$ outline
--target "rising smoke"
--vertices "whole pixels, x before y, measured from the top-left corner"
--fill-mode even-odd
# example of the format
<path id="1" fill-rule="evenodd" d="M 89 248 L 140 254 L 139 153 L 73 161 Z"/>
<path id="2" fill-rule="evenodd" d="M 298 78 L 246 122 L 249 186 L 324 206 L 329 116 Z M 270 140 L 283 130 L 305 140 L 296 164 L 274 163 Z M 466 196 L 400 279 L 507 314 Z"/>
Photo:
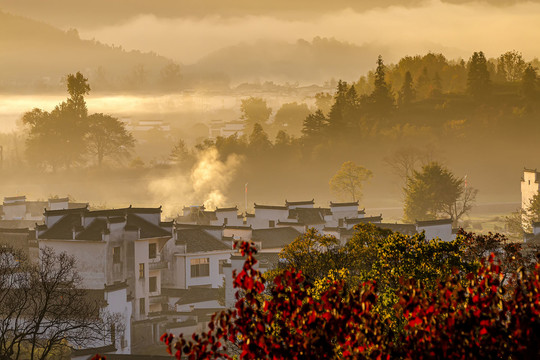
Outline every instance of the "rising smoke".
<path id="1" fill-rule="evenodd" d="M 148 188 L 150 192 L 155 198 L 155 203 L 162 203 L 165 215 L 174 215 L 180 212 L 183 206 L 198 205 L 204 204 L 207 209 L 212 209 L 225 206 L 228 200 L 225 195 L 227 189 L 242 161 L 241 157 L 235 154 L 228 156 L 225 161 L 220 161 L 218 152 L 214 147 L 200 153 L 195 164 L 189 174 L 179 172 L 168 176 L 153 180 L 149 183 Z"/>

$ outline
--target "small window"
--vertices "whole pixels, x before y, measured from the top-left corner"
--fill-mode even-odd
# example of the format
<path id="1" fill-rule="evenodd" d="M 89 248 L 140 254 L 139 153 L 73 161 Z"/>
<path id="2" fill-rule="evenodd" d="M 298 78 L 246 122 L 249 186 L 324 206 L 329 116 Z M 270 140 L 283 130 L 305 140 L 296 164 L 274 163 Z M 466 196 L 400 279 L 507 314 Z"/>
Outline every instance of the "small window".
<path id="1" fill-rule="evenodd" d="M 157 254 L 157 250 L 156 243 L 150 243 L 149 246 L 149 258 L 152 259 L 156 258 Z"/>
<path id="2" fill-rule="evenodd" d="M 191 265 L 191 276 L 192 278 L 197 277 L 204 277 L 209 276 L 209 258 L 202 258 L 198 259 L 191 259 L 190 263 Z"/>
<path id="3" fill-rule="evenodd" d="M 114 247 L 113 250 L 113 263 L 120 263 L 121 261 L 121 248 L 119 247 Z"/>
<path id="4" fill-rule="evenodd" d="M 228 224 L 228 218 L 226 217 L 225 216 L 223 224 L 226 225 Z"/>
<path id="5" fill-rule="evenodd" d="M 152 293 L 157 291 L 157 277 L 149 277 L 149 292 L 151 292 Z"/>
<path id="6" fill-rule="evenodd" d="M 270 220 L 269 223 L 269 227 L 271 228 L 275 227 L 275 221 L 274 220 Z"/>
<path id="7" fill-rule="evenodd" d="M 338 225 L 339 227 L 343 227 L 344 221 L 344 219 L 340 218 L 338 221 Z"/>
<path id="8" fill-rule="evenodd" d="M 140 263 L 139 266 L 139 278 L 141 279 L 145 277 L 145 268 L 144 263 Z"/>
<path id="9" fill-rule="evenodd" d="M 145 310 L 145 298 L 140 298 L 139 303 L 139 313 L 142 315 L 144 315 L 146 311 Z"/>
<path id="10" fill-rule="evenodd" d="M 228 263 L 227 262 L 227 260 L 223 259 L 221 260 L 219 260 L 219 274 L 223 274 L 224 272 L 223 273 L 223 268 L 224 264 Z"/>

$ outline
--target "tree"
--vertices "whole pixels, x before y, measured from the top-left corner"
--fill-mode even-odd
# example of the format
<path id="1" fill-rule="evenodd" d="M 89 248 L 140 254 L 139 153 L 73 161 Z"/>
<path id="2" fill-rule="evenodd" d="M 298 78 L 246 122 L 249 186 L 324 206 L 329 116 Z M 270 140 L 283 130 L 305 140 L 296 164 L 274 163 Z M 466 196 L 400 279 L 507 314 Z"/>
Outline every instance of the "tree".
<path id="1" fill-rule="evenodd" d="M 514 50 L 500 55 L 497 61 L 497 76 L 502 79 L 508 82 L 516 82 L 521 80 L 525 69 L 526 65 L 521 53 Z"/>
<path id="2" fill-rule="evenodd" d="M 365 168 L 357 165 L 351 161 L 347 161 L 342 164 L 340 169 L 331 179 L 329 183 L 332 191 L 339 195 L 350 195 L 351 201 L 358 201 L 362 196 L 362 189 L 363 183 L 372 177 L 372 172 Z"/>
<path id="3" fill-rule="evenodd" d="M 135 140 L 130 132 L 127 131 L 124 123 L 111 116 L 100 113 L 89 115 L 88 120 L 89 126 L 87 138 L 88 148 L 89 152 L 96 157 L 98 166 L 101 167 L 104 158 L 109 157 L 117 159 L 128 157 L 135 144 Z"/>
<path id="4" fill-rule="evenodd" d="M 249 147 L 253 154 L 259 154 L 259 155 L 264 153 L 272 148 L 272 144 L 267 134 L 259 123 L 254 123 L 253 130 L 249 137 Z"/>
<path id="5" fill-rule="evenodd" d="M 84 96 L 89 94 L 91 89 L 88 83 L 88 79 L 83 76 L 79 71 L 75 74 L 69 74 L 66 81 L 67 83 L 67 91 L 70 96 L 67 100 L 67 104 L 68 108 L 72 109 L 79 118 L 85 118 L 87 115 L 87 108 Z"/>
<path id="6" fill-rule="evenodd" d="M 314 113 L 308 115 L 305 119 L 303 123 L 302 133 L 305 138 L 317 138 L 323 135 L 325 129 L 328 125 L 328 120 L 325 116 L 321 110 L 318 110 Z"/>
<path id="7" fill-rule="evenodd" d="M 490 94 L 491 90 L 491 84 L 490 75 L 487 66 L 487 61 L 482 51 L 478 52 L 474 52 L 468 63 L 468 70 L 467 87 L 468 91 L 472 96 L 478 100 L 484 99 Z"/>
<path id="8" fill-rule="evenodd" d="M 457 178 L 448 169 L 437 163 L 433 162 L 422 167 L 421 171 L 414 171 L 412 176 L 408 178 L 404 191 L 405 198 L 404 211 L 404 217 L 406 221 L 412 222 L 418 220 L 425 220 L 436 219 L 444 216 L 452 219 L 456 225 L 462 216 L 468 213 L 472 207 L 475 201 L 477 190 L 471 187 L 467 186 L 463 178 Z"/>
<path id="9" fill-rule="evenodd" d="M 298 104 L 297 102 L 283 104 L 280 109 L 276 113 L 274 119 L 274 125 L 281 129 L 281 128 L 285 128 L 291 134 L 296 134 L 300 133 L 302 126 L 302 122 L 310 113 L 309 109 L 305 103 Z"/>
<path id="10" fill-rule="evenodd" d="M 399 105 L 402 106 L 406 106 L 410 104 L 414 99 L 415 97 L 415 93 L 413 85 L 412 77 L 410 71 L 405 72 L 405 77 L 404 82 L 399 93 Z"/>
<path id="11" fill-rule="evenodd" d="M 374 89 L 369 98 L 369 102 L 372 113 L 375 117 L 386 117 L 394 110 L 394 98 L 390 87 L 386 80 L 386 69 L 381 55 L 379 55 L 377 62 L 377 67 L 375 71 Z"/>
<path id="12" fill-rule="evenodd" d="M 242 114 L 241 118 L 245 121 L 246 125 L 246 132 L 248 133 L 253 130 L 253 127 L 256 123 L 261 125 L 267 123 L 271 113 L 272 113 L 272 109 L 268 107 L 267 103 L 264 99 L 257 97 L 249 97 L 249 98 L 241 100 L 241 105 L 240 109 Z"/>
<path id="13" fill-rule="evenodd" d="M 62 349 L 85 346 L 89 343 L 110 339 L 111 324 L 116 324 L 113 315 L 108 319 L 100 311 L 100 303 L 90 298 L 85 290 L 81 289 L 81 279 L 76 269 L 75 259 L 65 254 L 56 254 L 49 248 L 40 249 L 39 264 L 32 263 L 18 251 L 8 247 L 0 247 L 0 319 L 0 359 L 10 359 L 19 358 L 40 359 L 59 358 Z"/>
<path id="14" fill-rule="evenodd" d="M 191 160 L 192 157 L 184 141 L 185 140 L 179 139 L 177 143 L 174 146 L 169 156 L 169 160 L 175 164 L 180 165 L 184 164 Z"/>
<path id="15" fill-rule="evenodd" d="M 431 155 L 428 151 L 412 147 L 402 147 L 395 151 L 389 156 L 384 159 L 384 162 L 390 167 L 391 171 L 405 183 L 412 175 L 414 171 L 418 169 L 418 166 L 424 165 L 428 163 Z"/>
<path id="16" fill-rule="evenodd" d="M 523 75 L 521 81 L 521 92 L 525 99 L 529 101 L 533 101 L 537 99 L 537 92 L 536 88 L 538 80 L 537 78 L 536 69 L 530 64 L 528 64 L 523 72 Z"/>
<path id="17" fill-rule="evenodd" d="M 515 274 L 515 286 L 509 288 L 501 280 L 501 269 L 492 257 L 472 272 L 443 277 L 428 285 L 413 278 L 400 280 L 396 294 L 395 314 L 404 325 L 399 332 L 392 331 L 391 325 L 378 314 L 377 307 L 381 301 L 376 283 L 369 281 L 356 287 L 348 288 L 342 279 L 328 281 L 321 293 L 314 296 L 313 287 L 297 269 L 287 268 L 273 279 L 273 284 L 263 298 L 261 294 L 265 289 L 265 280 L 254 267 L 256 246 L 244 241 L 240 246 L 241 254 L 247 257 L 241 272 L 235 275 L 234 286 L 238 289 L 236 307 L 213 315 L 206 331 L 191 336 L 163 334 L 161 338 L 170 354 L 180 359 L 184 356 L 191 359 L 232 359 L 229 349 L 235 346 L 239 351 L 236 359 L 381 359 L 400 358 L 413 359 L 514 358 L 518 359 L 537 358 L 540 350 L 540 287 L 538 283 L 540 269 L 538 265 L 531 271 L 520 271 Z"/>

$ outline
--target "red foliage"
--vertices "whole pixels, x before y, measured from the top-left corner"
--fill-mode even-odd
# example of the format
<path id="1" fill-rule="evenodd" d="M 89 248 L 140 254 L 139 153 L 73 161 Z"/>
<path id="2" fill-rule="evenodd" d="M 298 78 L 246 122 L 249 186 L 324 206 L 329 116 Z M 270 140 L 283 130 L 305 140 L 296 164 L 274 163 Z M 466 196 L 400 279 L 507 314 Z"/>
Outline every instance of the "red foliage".
<path id="1" fill-rule="evenodd" d="M 508 291 L 501 282 L 502 275 L 500 266 L 495 263 L 493 257 L 476 272 L 463 277 L 456 276 L 439 282 L 437 290 L 428 290 L 413 280 L 403 282 L 398 293 L 399 300 L 395 311 L 407 320 L 405 327 L 399 334 L 393 334 L 388 325 L 380 320 L 378 313 L 374 310 L 377 300 L 376 286 L 372 283 L 363 284 L 352 290 L 346 290 L 344 281 L 335 281 L 317 300 L 310 295 L 309 287 L 300 272 L 288 270 L 276 277 L 267 300 L 263 300 L 264 281 L 254 268 L 256 248 L 252 244 L 243 242 L 239 249 L 247 258 L 242 270 L 236 277 L 234 284 L 242 293 L 238 292 L 235 308 L 214 315 L 208 326 L 210 330 L 187 339 L 181 334 L 177 339 L 171 334 L 164 334 L 161 339 L 166 344 L 168 351 L 179 359 L 182 355 L 190 359 L 203 359 L 232 358 L 228 344 L 238 347 L 241 359 L 330 359 L 334 358 L 375 359 L 405 358 L 410 359 L 469 359 L 482 357 L 488 359 L 510 358 L 519 359 L 535 358 L 539 354 L 540 318 L 540 269 L 537 264 L 533 272 L 520 274 Z"/>

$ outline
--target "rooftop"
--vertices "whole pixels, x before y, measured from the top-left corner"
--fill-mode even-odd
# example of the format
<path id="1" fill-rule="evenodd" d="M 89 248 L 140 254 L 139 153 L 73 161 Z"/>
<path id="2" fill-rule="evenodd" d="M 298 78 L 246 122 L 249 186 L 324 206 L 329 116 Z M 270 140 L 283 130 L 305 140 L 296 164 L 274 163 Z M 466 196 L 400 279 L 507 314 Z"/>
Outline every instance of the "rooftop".
<path id="1" fill-rule="evenodd" d="M 198 228 L 192 229 L 181 229 L 177 230 L 177 236 L 176 245 L 186 245 L 186 253 L 195 253 L 215 251 L 220 251 L 231 250 L 230 246 L 228 246 L 224 243 L 208 233 L 202 229 Z"/>
<path id="2" fill-rule="evenodd" d="M 282 248 L 291 243 L 298 237 L 302 235 L 300 232 L 292 227 L 277 227 L 279 228 L 261 229 L 254 229 L 252 235 L 252 241 L 257 242 L 261 242 L 263 250 L 264 249 Z"/>

